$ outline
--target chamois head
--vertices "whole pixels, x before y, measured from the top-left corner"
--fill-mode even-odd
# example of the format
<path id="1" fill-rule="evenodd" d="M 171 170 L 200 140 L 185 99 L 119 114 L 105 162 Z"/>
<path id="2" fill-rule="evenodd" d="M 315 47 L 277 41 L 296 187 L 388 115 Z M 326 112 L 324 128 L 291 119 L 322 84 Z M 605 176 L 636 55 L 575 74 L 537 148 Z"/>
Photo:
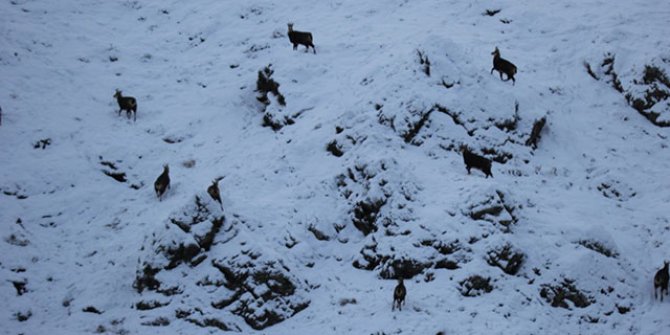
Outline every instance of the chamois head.
<path id="1" fill-rule="evenodd" d="M 496 46 L 495 49 L 491 54 L 495 56 L 500 56 L 500 52 L 498 48 Z"/>
<path id="2" fill-rule="evenodd" d="M 288 25 L 288 31 L 291 32 L 293 31 L 293 27 L 294 23 L 290 22 L 286 25 Z"/>
<path id="3" fill-rule="evenodd" d="M 115 92 L 114 96 L 112 97 L 117 98 L 122 96 L 122 91 L 118 89 L 116 89 Z"/>

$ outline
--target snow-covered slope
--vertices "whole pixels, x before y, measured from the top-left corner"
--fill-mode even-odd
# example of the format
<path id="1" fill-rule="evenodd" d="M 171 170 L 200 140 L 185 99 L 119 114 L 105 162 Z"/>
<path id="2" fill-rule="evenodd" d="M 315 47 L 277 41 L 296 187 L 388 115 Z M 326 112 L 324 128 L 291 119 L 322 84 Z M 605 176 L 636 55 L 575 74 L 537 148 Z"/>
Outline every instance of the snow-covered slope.
<path id="1" fill-rule="evenodd" d="M 0 105 L 2 112 L 0 131 L 0 299 L 0 331 L 7 334 L 199 334 L 227 330 L 264 334 L 526 334 L 660 334 L 670 331 L 670 302 L 653 300 L 652 276 L 670 256 L 670 151 L 668 147 L 670 80 L 669 4 L 657 1 L 352 1 L 148 1 L 14 0 L 0 2 Z M 493 179 L 474 169 L 468 176 L 459 149 L 464 145 L 493 161 Z M 518 66 L 515 86 L 490 73 L 493 48 Z M 317 54 L 291 49 L 285 23 L 313 33 Z M 267 67 L 286 103 L 270 93 L 266 104 L 258 100 L 257 79 Z M 138 98 L 137 122 L 119 114 L 114 89 Z M 391 312 L 392 293 L 397 277 L 404 277 L 408 293 L 404 310 Z M 171 188 L 159 202 L 152 185 L 165 163 L 170 165 Z M 536 121 L 546 119 L 537 148 L 525 145 Z M 214 202 L 205 191 L 218 176 L 224 205 Z"/>

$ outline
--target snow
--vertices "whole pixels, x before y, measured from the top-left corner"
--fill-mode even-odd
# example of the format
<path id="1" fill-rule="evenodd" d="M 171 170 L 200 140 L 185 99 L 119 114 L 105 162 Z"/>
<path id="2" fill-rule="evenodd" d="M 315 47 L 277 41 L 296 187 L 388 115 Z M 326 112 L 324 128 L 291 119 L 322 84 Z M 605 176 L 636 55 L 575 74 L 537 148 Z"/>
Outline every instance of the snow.
<path id="1" fill-rule="evenodd" d="M 150 1 L 13 0 L 0 3 L 0 105 L 2 109 L 0 132 L 0 300 L 0 333 L 7 334 L 202 334 L 220 332 L 212 319 L 248 334 L 439 334 L 564 334 L 661 334 L 670 332 L 670 304 L 653 299 L 652 275 L 670 258 L 670 177 L 669 128 L 656 126 L 631 107 L 625 93 L 641 98 L 653 86 L 670 91 L 663 83 L 639 84 L 647 64 L 669 73 L 668 4 L 656 1 L 482 1 L 394 0 L 378 2 L 343 0 L 310 2 L 265 0 L 176 2 Z M 165 245 L 200 244 L 221 214 L 226 219 L 201 263 L 184 262 L 168 270 Z M 587 307 L 553 307 L 540 293 L 570 283 L 592 301 Z M 410 261 L 426 266 L 405 281 L 408 293 L 404 310 L 390 312 L 398 265 Z M 268 107 L 256 100 L 257 73 L 269 64 L 287 105 L 282 107 L 271 93 Z M 488 263 L 489 252 L 507 245 L 526 256 L 516 275 Z M 176 287 L 180 293 L 169 295 L 133 286 L 144 264 L 160 265 L 161 289 Z M 239 313 L 244 301 L 263 305 L 252 314 L 275 311 L 285 320 L 258 331 Z M 462 144 L 493 160 L 493 179 L 474 169 L 468 176 L 459 149 Z M 286 36 L 286 22 L 294 22 L 296 30 L 313 32 L 317 55 L 293 49 Z M 514 86 L 491 73 L 493 48 L 519 67 Z M 372 218 L 375 229 L 366 235 L 354 225 L 361 202 L 383 202 Z M 170 220 L 194 214 L 196 197 L 204 202 L 208 217 L 186 233 Z M 462 296 L 461 282 L 475 275 L 491 279 L 492 291 L 473 297 Z M 113 90 L 138 98 L 137 122 L 118 114 Z M 170 164 L 171 188 L 159 202 L 152 187 L 164 164 Z M 248 270 L 247 288 L 234 287 L 216 265 Z M 536 119 L 548 119 L 535 150 L 525 144 Z M 219 176 L 223 210 L 205 191 Z M 613 54 L 613 68 L 624 90 L 618 93 L 603 60 Z M 652 106 L 662 123 L 670 117 L 667 98 Z M 263 126 L 264 114 L 276 120 L 294 119 L 277 131 Z M 272 287 L 286 289 L 284 279 L 295 287 L 293 294 L 281 295 Z M 159 308 L 138 310 L 137 303 L 157 301 Z M 456 269 L 436 268 L 445 259 L 459 265 Z M 333 141 L 342 154 L 336 157 L 326 149 Z M 430 61 L 430 76 L 420 62 L 420 53 Z M 230 306 L 218 308 L 212 304 L 238 297 Z M 126 173 L 122 183 L 105 174 Z M 588 63 L 599 80 L 586 73 Z M 50 138 L 44 149 L 34 144 Z M 92 306 L 102 314 L 82 311 Z M 493 17 L 483 13 L 500 8 Z M 192 316 L 177 317 L 188 309 Z"/>

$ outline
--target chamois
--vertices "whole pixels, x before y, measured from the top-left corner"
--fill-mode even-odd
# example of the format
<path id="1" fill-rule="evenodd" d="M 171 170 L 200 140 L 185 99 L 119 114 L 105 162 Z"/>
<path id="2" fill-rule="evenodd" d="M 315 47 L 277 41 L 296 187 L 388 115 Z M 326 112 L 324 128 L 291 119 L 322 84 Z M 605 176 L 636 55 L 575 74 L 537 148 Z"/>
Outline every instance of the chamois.
<path id="1" fill-rule="evenodd" d="M 290 41 L 293 45 L 293 49 L 296 50 L 299 45 L 306 45 L 306 53 L 311 45 L 313 51 L 315 55 L 317 53 L 313 44 L 313 38 L 311 33 L 309 32 L 293 31 L 293 23 L 288 23 L 288 36 Z"/>
<path id="2" fill-rule="evenodd" d="M 670 262 L 666 261 L 665 260 L 663 268 L 657 271 L 654 278 L 654 297 L 657 298 L 657 289 L 661 288 L 660 289 L 660 300 L 663 301 L 663 293 L 668 294 L 668 284 L 670 276 L 669 270 L 669 266 Z"/>
<path id="3" fill-rule="evenodd" d="M 122 92 L 117 89 L 114 96 L 117 100 L 120 109 L 118 113 L 120 115 L 122 110 L 125 110 L 129 119 L 132 112 L 134 118 L 134 122 L 136 121 L 137 105 L 136 98 L 128 96 L 126 97 L 122 96 Z"/>
<path id="4" fill-rule="evenodd" d="M 213 180 L 212 185 L 209 186 L 207 190 L 208 194 L 216 201 L 220 204 L 222 209 L 223 209 L 222 205 L 222 201 L 220 195 L 219 187 L 218 186 L 218 182 L 224 177 L 220 177 Z"/>
<path id="5" fill-rule="evenodd" d="M 515 84 L 515 80 L 514 76 L 517 72 L 517 67 L 510 62 L 500 57 L 500 50 L 496 47 L 492 54 L 494 56 L 493 61 L 493 67 L 491 70 L 491 75 L 494 70 L 499 71 L 500 79 L 504 81 L 507 81 L 511 79 L 513 81 L 513 85 Z M 507 79 L 503 80 L 502 73 L 506 73 Z"/>
<path id="6" fill-rule="evenodd" d="M 404 302 L 406 294 L 406 289 L 403 283 L 403 279 L 399 277 L 398 282 L 398 283 L 394 290 L 392 311 L 394 311 L 396 307 L 397 306 L 399 310 L 402 310 L 402 304 L 404 304 Z"/>
<path id="7" fill-rule="evenodd" d="M 164 169 L 162 173 L 156 180 L 154 184 L 154 186 L 156 194 L 160 201 L 162 200 L 162 196 L 165 192 L 170 186 L 169 167 L 167 164 L 164 164 Z"/>
<path id="8" fill-rule="evenodd" d="M 494 178 L 491 172 L 491 161 L 485 157 L 472 153 L 465 145 L 461 149 L 462 151 L 464 162 L 469 175 L 472 168 L 480 169 L 486 176 L 486 178 L 490 177 Z"/>

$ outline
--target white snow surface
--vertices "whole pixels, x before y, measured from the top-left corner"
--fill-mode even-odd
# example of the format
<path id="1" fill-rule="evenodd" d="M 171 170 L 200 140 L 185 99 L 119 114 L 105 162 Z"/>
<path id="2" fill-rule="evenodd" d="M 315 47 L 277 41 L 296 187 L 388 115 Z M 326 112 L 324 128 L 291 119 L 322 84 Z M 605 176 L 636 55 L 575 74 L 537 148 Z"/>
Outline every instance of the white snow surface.
<path id="1" fill-rule="evenodd" d="M 584 63 L 599 65 L 607 53 L 616 55 L 615 69 L 624 84 L 639 78 L 644 65 L 670 59 L 670 2 L 652 0 L 480 1 L 403 0 L 373 1 L 338 0 L 320 1 L 283 0 L 198 1 L 7 0 L 0 2 L 0 226 L 0 334 L 205 334 L 222 332 L 217 327 L 202 327 L 175 316 L 176 308 L 196 310 L 248 334 L 670 334 L 670 298 L 661 303 L 653 297 L 653 275 L 670 256 L 670 128 L 657 127 L 635 111 L 613 87 L 588 75 Z M 307 308 L 270 327 L 258 331 L 228 309 L 213 309 L 211 303 L 230 294 L 224 287 L 197 285 L 201 278 L 224 279 L 209 260 L 251 251 L 290 269 L 290 279 L 304 287 L 292 299 L 310 302 Z M 132 287 L 141 262 L 156 258 L 150 239 L 173 238 L 169 218 L 191 204 L 196 195 L 210 204 L 206 189 L 219 175 L 226 226 L 217 234 L 207 260 L 196 266 L 183 265 L 159 275 L 183 289 L 180 295 L 166 296 Z M 442 256 L 421 241 L 458 242 L 461 249 L 448 257 L 458 263 L 458 269 L 428 268 L 404 282 L 408 292 L 403 311 L 390 311 L 395 280 L 383 277 L 384 264 L 370 270 L 353 267 L 373 245 L 379 255 L 430 263 Z M 266 112 L 295 120 L 277 131 L 263 125 L 263 105 L 256 100 L 257 72 L 270 64 L 287 104 L 283 108 L 273 96 Z M 590 306 L 553 307 L 540 291 L 567 281 L 591 300 Z M 386 198 L 375 231 L 365 236 L 352 222 L 357 201 Z M 487 263 L 488 252 L 508 243 L 526 256 L 518 272 L 512 276 Z M 476 170 L 468 175 L 458 148 L 463 144 L 492 159 L 491 149 L 507 157 L 492 164 L 493 179 Z M 285 23 L 294 21 L 296 30 L 312 31 L 317 53 L 292 50 Z M 515 85 L 491 72 L 493 48 L 518 66 Z M 138 98 L 137 122 L 118 115 L 114 89 Z M 461 282 L 474 274 L 490 279 L 493 291 L 470 297 L 463 296 Z M 171 188 L 159 202 L 152 185 L 165 163 L 170 165 Z M 536 119 L 547 119 L 537 149 L 524 145 Z M 506 206 L 501 214 L 474 218 L 472 213 L 491 201 Z M 137 310 L 136 303 L 153 299 L 169 304 L 152 310 Z M 427 120 L 416 136 L 406 141 L 404 135 L 425 115 Z M 127 178 L 121 183 L 104 174 L 112 165 Z M 423 72 L 418 51 L 430 59 L 430 77 Z M 337 157 L 325 149 L 335 139 L 344 155 Z M 517 120 L 513 130 L 495 126 L 504 120 Z M 147 325 L 160 317 L 170 323 L 162 326 Z M 33 147 L 41 139 L 51 139 L 44 149 Z M 597 252 L 590 241 L 612 253 Z M 82 311 L 91 305 L 102 314 Z M 445 107 L 451 115 L 435 110 L 435 106 Z M 328 239 L 316 239 L 315 229 Z"/>

